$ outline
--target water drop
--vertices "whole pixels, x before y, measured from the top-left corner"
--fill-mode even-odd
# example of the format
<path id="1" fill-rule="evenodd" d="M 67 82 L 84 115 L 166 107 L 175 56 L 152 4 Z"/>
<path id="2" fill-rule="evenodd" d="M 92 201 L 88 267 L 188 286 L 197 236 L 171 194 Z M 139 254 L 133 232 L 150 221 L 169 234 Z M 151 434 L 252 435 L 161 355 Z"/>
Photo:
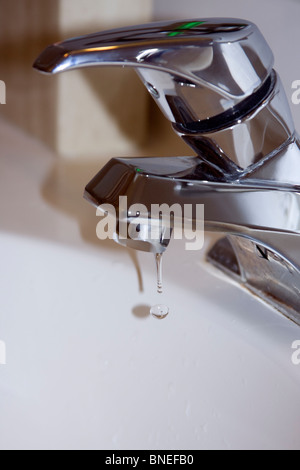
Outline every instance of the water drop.
<path id="1" fill-rule="evenodd" d="M 155 254 L 156 267 L 157 273 L 157 292 L 160 294 L 162 294 L 163 290 L 162 279 L 162 258 L 163 254 L 162 253 L 159 253 Z"/>
<path id="2" fill-rule="evenodd" d="M 150 312 L 153 317 L 157 319 L 163 319 L 167 317 L 169 313 L 169 308 L 165 305 L 159 304 L 152 307 L 151 306 Z"/>
<path id="3" fill-rule="evenodd" d="M 157 291 L 160 296 L 163 292 L 163 288 L 162 261 L 163 254 L 161 253 L 156 253 L 155 256 L 156 267 L 157 277 Z M 165 305 L 161 304 L 157 304 L 152 307 L 151 306 L 150 313 L 154 318 L 159 319 L 163 319 L 167 317 L 169 313 L 169 307 Z"/>

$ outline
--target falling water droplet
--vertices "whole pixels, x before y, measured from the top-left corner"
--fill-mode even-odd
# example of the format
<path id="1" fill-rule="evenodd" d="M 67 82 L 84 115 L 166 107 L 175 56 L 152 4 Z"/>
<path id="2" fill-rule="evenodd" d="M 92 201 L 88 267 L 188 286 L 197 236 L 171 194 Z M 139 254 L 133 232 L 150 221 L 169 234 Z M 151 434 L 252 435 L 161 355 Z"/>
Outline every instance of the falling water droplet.
<path id="1" fill-rule="evenodd" d="M 169 313 L 169 308 L 165 305 L 159 304 L 152 307 L 151 306 L 150 312 L 153 317 L 157 319 L 163 319 L 167 317 Z"/>
<path id="2" fill-rule="evenodd" d="M 160 294 L 162 294 L 163 290 L 162 277 L 162 259 L 163 255 L 162 253 L 159 253 L 155 254 L 156 267 L 157 273 L 157 292 Z"/>
<path id="3" fill-rule="evenodd" d="M 157 290 L 158 294 L 162 294 L 163 292 L 163 285 L 162 264 L 162 260 L 163 254 L 161 253 L 156 253 L 155 256 L 156 267 L 157 277 Z M 152 307 L 151 306 L 150 313 L 154 318 L 159 319 L 163 319 L 167 317 L 169 313 L 169 307 L 165 305 L 161 304 L 157 304 Z"/>

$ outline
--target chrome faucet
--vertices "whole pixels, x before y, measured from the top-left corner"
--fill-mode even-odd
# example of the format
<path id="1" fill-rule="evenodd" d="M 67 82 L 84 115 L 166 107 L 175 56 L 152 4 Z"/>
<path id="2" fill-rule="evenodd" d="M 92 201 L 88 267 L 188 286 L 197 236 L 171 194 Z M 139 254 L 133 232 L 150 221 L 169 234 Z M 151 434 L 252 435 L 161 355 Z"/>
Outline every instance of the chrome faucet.
<path id="1" fill-rule="evenodd" d="M 116 208 L 117 223 L 114 238 L 120 243 L 137 249 L 160 253 L 167 249 L 171 234 L 160 220 L 159 237 L 151 238 L 143 226 L 154 225 L 159 221 L 141 217 L 141 213 L 120 210 L 120 196 L 126 196 L 130 207 L 140 203 L 150 211 L 151 204 L 205 204 L 205 229 L 226 234 L 208 253 L 207 260 L 255 295 L 300 326 L 300 194 L 300 159 L 299 142 L 286 96 L 279 78 L 273 67 L 274 60 L 271 50 L 257 27 L 248 21 L 236 19 L 200 19 L 188 21 L 161 22 L 114 30 L 68 40 L 48 47 L 36 61 L 34 67 L 44 73 L 57 73 L 82 67 L 115 65 L 133 67 L 164 114 L 171 122 L 176 133 L 196 152 L 196 156 L 155 158 L 116 158 L 111 160 L 87 186 L 85 192 L 86 199 L 96 206 L 111 204 Z M 130 225 L 136 218 L 139 222 L 134 237 L 120 237 L 120 220 Z"/>

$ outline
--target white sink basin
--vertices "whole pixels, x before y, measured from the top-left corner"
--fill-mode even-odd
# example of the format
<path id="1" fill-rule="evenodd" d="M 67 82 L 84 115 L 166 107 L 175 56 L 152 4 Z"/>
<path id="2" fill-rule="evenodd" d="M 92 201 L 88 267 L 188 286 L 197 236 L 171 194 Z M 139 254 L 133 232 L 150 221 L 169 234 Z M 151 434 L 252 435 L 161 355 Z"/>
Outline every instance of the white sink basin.
<path id="1" fill-rule="evenodd" d="M 0 449 L 226 449 L 271 448 L 295 449 L 300 447 L 300 368 L 292 364 L 292 343 L 300 338 L 300 329 L 239 289 L 212 275 L 202 264 L 203 253 L 185 252 L 183 243 L 173 242 L 164 257 L 164 293 L 162 299 L 170 308 L 170 315 L 161 322 L 149 317 L 149 307 L 159 300 L 155 290 L 155 265 L 151 255 L 131 252 L 110 242 L 97 241 L 95 211 L 81 199 L 82 187 L 97 170 L 91 167 L 80 168 L 73 165 L 54 165 L 53 157 L 44 148 L 1 121 L 0 132 L 0 189 L 1 193 L 0 270 L 1 289 L 0 306 L 0 339 L 6 343 L 7 365 L 0 367 Z"/>

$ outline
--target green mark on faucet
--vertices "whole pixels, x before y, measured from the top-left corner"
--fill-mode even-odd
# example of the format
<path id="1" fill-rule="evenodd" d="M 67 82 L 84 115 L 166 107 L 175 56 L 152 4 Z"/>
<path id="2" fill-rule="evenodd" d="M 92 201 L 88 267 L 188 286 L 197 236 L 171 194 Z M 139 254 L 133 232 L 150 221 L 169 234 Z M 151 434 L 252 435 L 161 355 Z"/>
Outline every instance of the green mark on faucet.
<path id="1" fill-rule="evenodd" d="M 144 169 L 143 171 L 141 168 L 136 168 L 136 172 L 139 173 L 143 173 Z"/>
<path id="2" fill-rule="evenodd" d="M 176 29 L 178 30 L 168 33 L 169 38 L 170 37 L 175 37 L 179 35 L 184 34 L 184 31 L 189 30 L 193 28 L 201 25 L 207 22 L 203 21 L 199 21 L 201 22 L 191 22 L 183 24 Z"/>

